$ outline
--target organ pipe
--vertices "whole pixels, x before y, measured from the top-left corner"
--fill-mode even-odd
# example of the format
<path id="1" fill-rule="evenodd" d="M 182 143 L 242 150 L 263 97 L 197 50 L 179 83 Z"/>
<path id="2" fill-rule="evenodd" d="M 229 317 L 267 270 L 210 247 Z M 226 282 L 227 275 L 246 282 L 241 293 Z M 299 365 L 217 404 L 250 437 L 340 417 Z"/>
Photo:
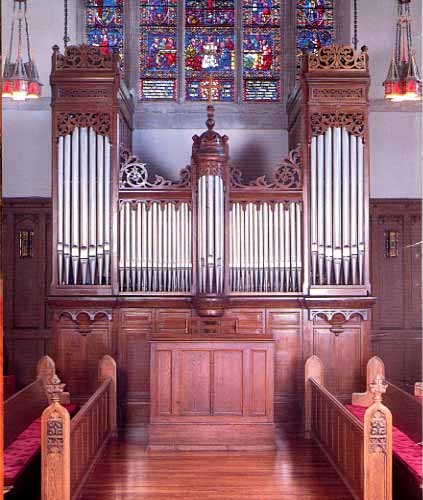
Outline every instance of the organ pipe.
<path id="1" fill-rule="evenodd" d="M 311 243 L 311 279 L 313 285 L 364 285 L 365 246 L 364 147 L 362 138 L 352 134 L 345 128 L 337 127 L 328 129 L 325 134 L 312 138 L 310 155 L 311 191 L 311 219 L 310 223 Z"/>
<path id="2" fill-rule="evenodd" d="M 302 282 L 302 212 L 300 203 L 263 202 L 232 202 L 230 209 L 230 232 L 231 249 L 230 256 L 231 292 L 237 292 L 263 293 L 270 292 L 299 292 Z"/>
<path id="3" fill-rule="evenodd" d="M 72 133 L 58 139 L 57 197 L 57 277 L 59 285 L 85 285 L 110 284 L 110 187 L 111 153 L 109 139 L 98 134 L 92 128 L 76 127 Z"/>
<path id="4" fill-rule="evenodd" d="M 119 244 L 120 290 L 124 292 L 189 292 L 191 288 L 192 263 L 190 249 L 192 242 L 191 206 L 188 202 L 170 202 L 122 201 L 120 207 L 120 221 Z"/>

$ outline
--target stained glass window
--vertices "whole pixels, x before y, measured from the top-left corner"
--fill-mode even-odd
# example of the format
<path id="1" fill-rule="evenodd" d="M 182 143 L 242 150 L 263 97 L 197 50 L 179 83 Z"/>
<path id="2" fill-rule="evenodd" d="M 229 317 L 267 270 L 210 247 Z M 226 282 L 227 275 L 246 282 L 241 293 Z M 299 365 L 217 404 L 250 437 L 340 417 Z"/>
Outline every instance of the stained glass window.
<path id="1" fill-rule="evenodd" d="M 175 100 L 177 95 L 177 69 L 178 65 L 177 50 L 177 0 L 140 0 L 140 94 L 142 100 Z"/>
<path id="2" fill-rule="evenodd" d="M 235 53 L 235 17 L 234 0 L 185 0 L 185 83 L 185 95 L 187 100 L 207 100 L 211 90 L 214 99 L 222 101 L 234 101 Z"/>
<path id="3" fill-rule="evenodd" d="M 102 47 L 102 51 L 105 53 L 112 51 L 117 46 L 123 63 L 124 48 L 123 23 L 123 8 L 124 0 L 87 0 L 86 15 L 87 40 L 89 45 Z"/>
<path id="4" fill-rule="evenodd" d="M 280 0 L 243 0 L 243 52 L 242 56 L 243 68 L 244 101 L 278 101 L 280 97 Z"/>
<path id="5" fill-rule="evenodd" d="M 334 38 L 334 0 L 297 0 L 297 43 L 298 59 L 302 50 L 312 51 L 316 51 L 323 46 L 330 45 Z"/>

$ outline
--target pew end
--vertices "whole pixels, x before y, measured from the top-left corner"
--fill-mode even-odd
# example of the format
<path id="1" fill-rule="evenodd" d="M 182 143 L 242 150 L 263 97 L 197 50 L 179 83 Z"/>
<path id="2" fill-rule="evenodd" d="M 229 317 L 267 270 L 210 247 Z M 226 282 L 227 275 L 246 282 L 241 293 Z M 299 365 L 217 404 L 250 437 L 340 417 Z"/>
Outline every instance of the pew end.
<path id="1" fill-rule="evenodd" d="M 57 378 L 48 386 L 52 401 L 49 407 L 44 411 L 42 419 L 42 491 L 41 500 L 76 500 L 92 468 L 108 440 L 116 434 L 117 428 L 116 413 L 117 409 L 116 402 L 117 373 L 116 364 L 113 358 L 106 355 L 98 362 L 98 388 L 82 407 L 74 418 L 70 419 L 70 415 L 61 403 L 61 394 L 63 390 L 63 386 Z"/>
<path id="2" fill-rule="evenodd" d="M 373 398 L 373 402 L 367 409 L 364 416 L 364 450 L 363 454 L 364 464 L 364 500 L 392 500 L 392 415 L 389 409 L 382 404 L 382 398 L 387 389 L 388 385 L 379 373 L 370 385 L 370 389 Z M 375 367 L 381 367 L 376 363 L 371 363 Z"/>
<path id="3" fill-rule="evenodd" d="M 379 357 L 375 356 L 369 360 L 367 364 L 366 375 L 366 391 L 363 393 L 352 393 L 352 405 L 361 406 L 368 408 L 373 404 L 374 399 L 372 391 L 370 386 L 376 379 L 378 377 L 385 379 L 385 367 L 383 361 Z"/>
<path id="4" fill-rule="evenodd" d="M 314 355 L 307 359 L 305 366 L 305 439 L 311 439 L 312 435 L 312 393 L 310 383 L 310 379 L 313 379 L 321 385 L 324 386 L 324 371 L 323 364 L 318 356 Z"/>

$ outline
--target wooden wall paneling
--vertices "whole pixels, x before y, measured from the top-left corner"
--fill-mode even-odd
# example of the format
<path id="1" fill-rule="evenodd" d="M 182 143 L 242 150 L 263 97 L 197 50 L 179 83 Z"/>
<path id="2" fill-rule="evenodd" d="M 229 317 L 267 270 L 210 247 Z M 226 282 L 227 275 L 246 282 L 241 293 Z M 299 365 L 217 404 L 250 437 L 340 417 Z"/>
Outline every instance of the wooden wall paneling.
<path id="1" fill-rule="evenodd" d="M 229 322 L 233 321 L 235 325 L 235 330 L 237 334 L 244 335 L 264 335 L 266 327 L 266 311 L 263 309 L 230 309 L 225 312 L 225 319 Z"/>
<path id="2" fill-rule="evenodd" d="M 150 309 L 122 309 L 120 313 L 119 342 L 119 393 L 120 423 L 132 426 L 148 422 L 150 411 L 150 348 L 147 336 L 153 332 L 154 310 Z"/>
<path id="3" fill-rule="evenodd" d="M 5 276 L 5 323 L 4 328 L 8 367 L 9 373 L 15 373 L 17 377 L 18 387 L 24 386 L 32 380 L 34 376 L 38 359 L 43 355 L 51 352 L 51 327 L 49 319 L 46 299 L 48 287 L 48 280 L 51 258 L 51 200 L 44 198 L 10 198 L 4 200 L 3 233 L 3 251 L 2 260 Z M 19 243 L 20 231 L 28 231 L 33 232 L 32 256 L 24 257 L 20 255 Z"/>
<path id="4" fill-rule="evenodd" d="M 192 309 L 156 309 L 154 312 L 154 331 L 161 334 L 184 334 L 189 332 L 190 328 L 190 321 L 192 314 Z"/>
<path id="5" fill-rule="evenodd" d="M 302 400 L 302 387 L 304 385 L 299 383 L 302 378 L 302 362 L 303 358 L 302 351 L 302 314 L 301 310 L 276 310 L 270 309 L 266 311 L 266 333 L 274 337 L 275 349 L 275 421 L 291 422 L 296 422 L 301 414 Z"/>
<path id="6" fill-rule="evenodd" d="M 75 400 L 84 400 L 95 391 L 97 380 L 97 370 L 98 362 L 104 355 L 112 353 L 112 317 L 107 317 L 102 314 L 95 317 L 95 311 L 90 311 L 93 316 L 93 320 L 87 321 L 87 311 L 68 311 L 61 313 L 57 313 L 54 324 L 55 348 L 55 358 L 59 376 L 66 381 L 67 389 Z"/>
<path id="7" fill-rule="evenodd" d="M 421 339 L 422 318 L 421 271 L 422 262 L 421 257 L 422 224 L 420 200 L 404 200 L 378 199 L 371 202 L 372 266 L 373 294 L 379 298 L 374 309 L 372 325 L 372 351 L 384 360 L 386 368 L 387 378 L 404 389 L 411 391 L 415 381 L 421 378 L 422 366 Z M 398 257 L 386 258 L 385 253 L 385 234 L 387 230 L 399 231 Z"/>
<path id="8" fill-rule="evenodd" d="M 341 400 L 347 400 L 351 397 L 351 393 L 361 387 L 362 377 L 363 356 L 362 347 L 362 334 L 361 321 L 358 317 L 354 317 L 349 321 L 347 321 L 343 327 L 338 329 L 333 329 L 329 323 L 320 318 L 316 318 L 312 327 L 313 349 L 313 354 L 317 355 L 322 361 L 325 367 L 325 386 Z M 342 376 L 339 375 L 339 366 L 342 366 Z"/>

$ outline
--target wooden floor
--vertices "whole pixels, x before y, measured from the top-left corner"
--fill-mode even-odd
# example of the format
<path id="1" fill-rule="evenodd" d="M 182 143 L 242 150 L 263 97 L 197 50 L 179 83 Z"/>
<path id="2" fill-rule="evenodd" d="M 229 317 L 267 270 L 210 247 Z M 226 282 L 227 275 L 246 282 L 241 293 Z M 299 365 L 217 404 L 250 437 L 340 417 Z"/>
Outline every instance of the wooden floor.
<path id="1" fill-rule="evenodd" d="M 111 442 L 103 454 L 84 486 L 84 490 L 79 500 L 274 500 L 351 500 L 352 498 L 330 465 L 326 462 L 321 453 L 312 443 L 302 439 L 301 433 L 279 431 L 277 452 L 248 453 L 244 452 L 160 452 L 148 453 L 145 448 L 145 439 L 132 437 Z"/>

